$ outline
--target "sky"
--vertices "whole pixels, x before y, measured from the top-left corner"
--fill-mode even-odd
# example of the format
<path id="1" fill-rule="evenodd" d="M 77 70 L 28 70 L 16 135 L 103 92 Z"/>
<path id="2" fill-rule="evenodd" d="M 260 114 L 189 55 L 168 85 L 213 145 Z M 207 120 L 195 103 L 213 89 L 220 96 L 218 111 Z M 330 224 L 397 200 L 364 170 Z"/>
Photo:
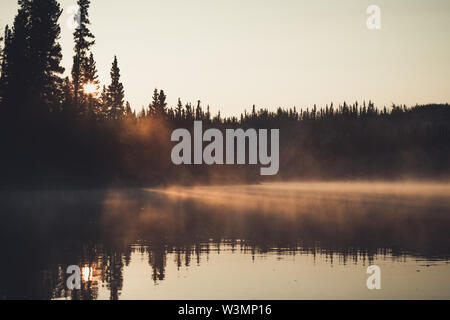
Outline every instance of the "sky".
<path id="1" fill-rule="evenodd" d="M 110 70 L 114 55 L 118 57 L 127 99 L 137 111 L 150 103 L 154 88 L 163 89 L 168 97 L 169 105 L 175 106 L 178 98 L 184 102 L 201 100 L 204 106 L 209 105 L 214 114 L 220 109 L 223 116 L 238 115 L 255 104 L 259 108 L 295 107 L 304 108 L 314 105 L 373 100 L 378 107 L 389 106 L 393 103 L 409 105 L 450 102 L 450 1 L 446 0 L 255 0 L 133 0 L 127 1 L 93 0 L 90 9 L 91 30 L 97 38 L 93 50 L 102 84 L 109 84 Z M 73 54 L 73 31 L 68 27 L 69 9 L 76 0 L 61 0 L 60 5 L 64 11 L 60 21 L 62 29 L 63 65 L 69 75 Z M 17 11 L 17 0 L 0 0 L 0 27 L 11 23 Z M 368 30 L 366 23 L 369 16 L 366 11 L 369 5 L 378 5 L 381 10 L 381 30 Z"/>

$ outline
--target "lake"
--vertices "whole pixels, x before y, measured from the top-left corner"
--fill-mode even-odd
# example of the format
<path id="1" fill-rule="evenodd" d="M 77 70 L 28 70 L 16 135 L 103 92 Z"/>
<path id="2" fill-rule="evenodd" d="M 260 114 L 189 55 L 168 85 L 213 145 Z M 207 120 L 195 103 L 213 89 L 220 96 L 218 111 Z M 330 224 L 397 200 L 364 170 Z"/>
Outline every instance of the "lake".
<path id="1" fill-rule="evenodd" d="M 159 189 L 126 189 L 0 192 L 0 211 L 2 222 L 0 228 L 0 299 L 9 299 L 262 299 L 450 299 L 450 184 L 427 182 L 319 182 L 273 183 L 240 186 L 170 187 Z M 368 290 L 366 283 L 368 278 L 367 267 L 377 265 L 381 270 L 381 290 Z M 81 269 L 81 290 L 69 290 L 66 284 L 68 277 L 67 268 L 74 265 Z"/>

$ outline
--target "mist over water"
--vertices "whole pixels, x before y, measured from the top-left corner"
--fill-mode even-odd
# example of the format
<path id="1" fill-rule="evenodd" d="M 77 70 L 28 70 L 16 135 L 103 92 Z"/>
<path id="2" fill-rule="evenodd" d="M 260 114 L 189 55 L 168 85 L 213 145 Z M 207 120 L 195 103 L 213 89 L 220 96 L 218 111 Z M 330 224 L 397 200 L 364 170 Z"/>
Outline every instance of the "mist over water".
<path id="1" fill-rule="evenodd" d="M 305 182 L 231 186 L 170 187 L 158 189 L 126 189 L 1 193 L 0 200 L 2 216 L 0 249 L 3 257 L 0 272 L 10 275 L 0 280 L 0 298 L 139 299 L 254 299 L 262 299 L 427 298 L 450 299 L 450 293 L 450 240 L 450 184 L 430 182 L 355 182 Z M 69 291 L 66 287 L 66 269 L 70 264 L 90 269 L 91 276 L 83 280 L 81 291 Z M 371 263 L 382 267 L 382 290 L 376 292 L 366 289 L 366 269 Z"/>

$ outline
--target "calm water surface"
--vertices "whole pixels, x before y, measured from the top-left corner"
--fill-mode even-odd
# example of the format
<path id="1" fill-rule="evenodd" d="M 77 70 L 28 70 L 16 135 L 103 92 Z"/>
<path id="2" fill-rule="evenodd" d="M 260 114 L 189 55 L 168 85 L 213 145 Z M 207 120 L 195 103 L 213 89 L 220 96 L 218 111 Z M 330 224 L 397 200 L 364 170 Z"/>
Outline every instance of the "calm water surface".
<path id="1" fill-rule="evenodd" d="M 203 187 L 178 187 L 162 189 L 96 190 L 32 192 L 0 193 L 0 251 L 0 298 L 7 299 L 266 299 L 450 299 L 450 185 L 434 183 L 331 182 L 327 183 L 278 183 L 249 186 Z M 375 263 L 382 269 L 382 290 L 367 290 L 367 267 Z M 71 290 L 66 288 L 67 268 L 77 264 L 82 270 L 82 290 Z"/>

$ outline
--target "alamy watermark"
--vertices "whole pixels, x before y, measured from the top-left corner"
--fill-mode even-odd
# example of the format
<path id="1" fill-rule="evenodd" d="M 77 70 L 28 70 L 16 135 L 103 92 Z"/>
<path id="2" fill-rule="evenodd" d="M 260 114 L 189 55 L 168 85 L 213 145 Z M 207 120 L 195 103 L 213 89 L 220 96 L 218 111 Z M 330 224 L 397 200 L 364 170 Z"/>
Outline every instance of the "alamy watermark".
<path id="1" fill-rule="evenodd" d="M 369 16 L 366 23 L 369 30 L 380 30 L 381 28 L 381 9 L 379 6 L 375 5 L 371 5 L 367 8 L 366 13 L 371 16 Z"/>
<path id="2" fill-rule="evenodd" d="M 67 27 L 71 30 L 75 30 L 80 29 L 81 25 L 81 10 L 79 6 L 75 4 L 70 6 L 66 9 L 66 11 L 68 16 L 66 22 Z"/>
<path id="3" fill-rule="evenodd" d="M 235 164 L 242 165 L 246 164 L 255 165 L 259 164 L 266 167 L 260 168 L 260 174 L 265 176 L 276 175 L 279 171 L 279 129 L 274 129 L 270 130 L 270 156 L 268 152 L 269 144 L 268 138 L 269 130 L 265 129 L 258 130 L 252 129 L 245 130 L 241 129 L 227 129 L 225 134 L 226 142 L 224 146 L 224 137 L 222 131 L 213 128 L 206 130 L 203 134 L 203 128 L 202 121 L 194 121 L 193 154 L 192 160 L 192 140 L 191 133 L 186 129 L 177 129 L 172 133 L 171 142 L 180 142 L 172 149 L 171 158 L 174 165 L 199 165 L 203 164 L 212 165 L 233 165 Z M 203 142 L 211 142 L 206 146 L 203 151 Z M 248 153 L 248 163 L 246 158 Z"/>
<path id="4" fill-rule="evenodd" d="M 82 268 L 81 268 L 77 265 L 72 265 L 67 267 L 66 273 L 69 274 L 69 275 L 66 282 L 67 288 L 70 290 L 81 290 L 81 285 L 82 281 L 87 282 L 93 281 L 94 269 L 94 268 L 86 266 Z"/>
<path id="5" fill-rule="evenodd" d="M 368 289 L 371 290 L 380 290 L 381 288 L 381 268 L 376 265 L 372 265 L 367 268 L 367 274 L 371 274 L 371 275 L 367 280 L 366 284 Z"/>

